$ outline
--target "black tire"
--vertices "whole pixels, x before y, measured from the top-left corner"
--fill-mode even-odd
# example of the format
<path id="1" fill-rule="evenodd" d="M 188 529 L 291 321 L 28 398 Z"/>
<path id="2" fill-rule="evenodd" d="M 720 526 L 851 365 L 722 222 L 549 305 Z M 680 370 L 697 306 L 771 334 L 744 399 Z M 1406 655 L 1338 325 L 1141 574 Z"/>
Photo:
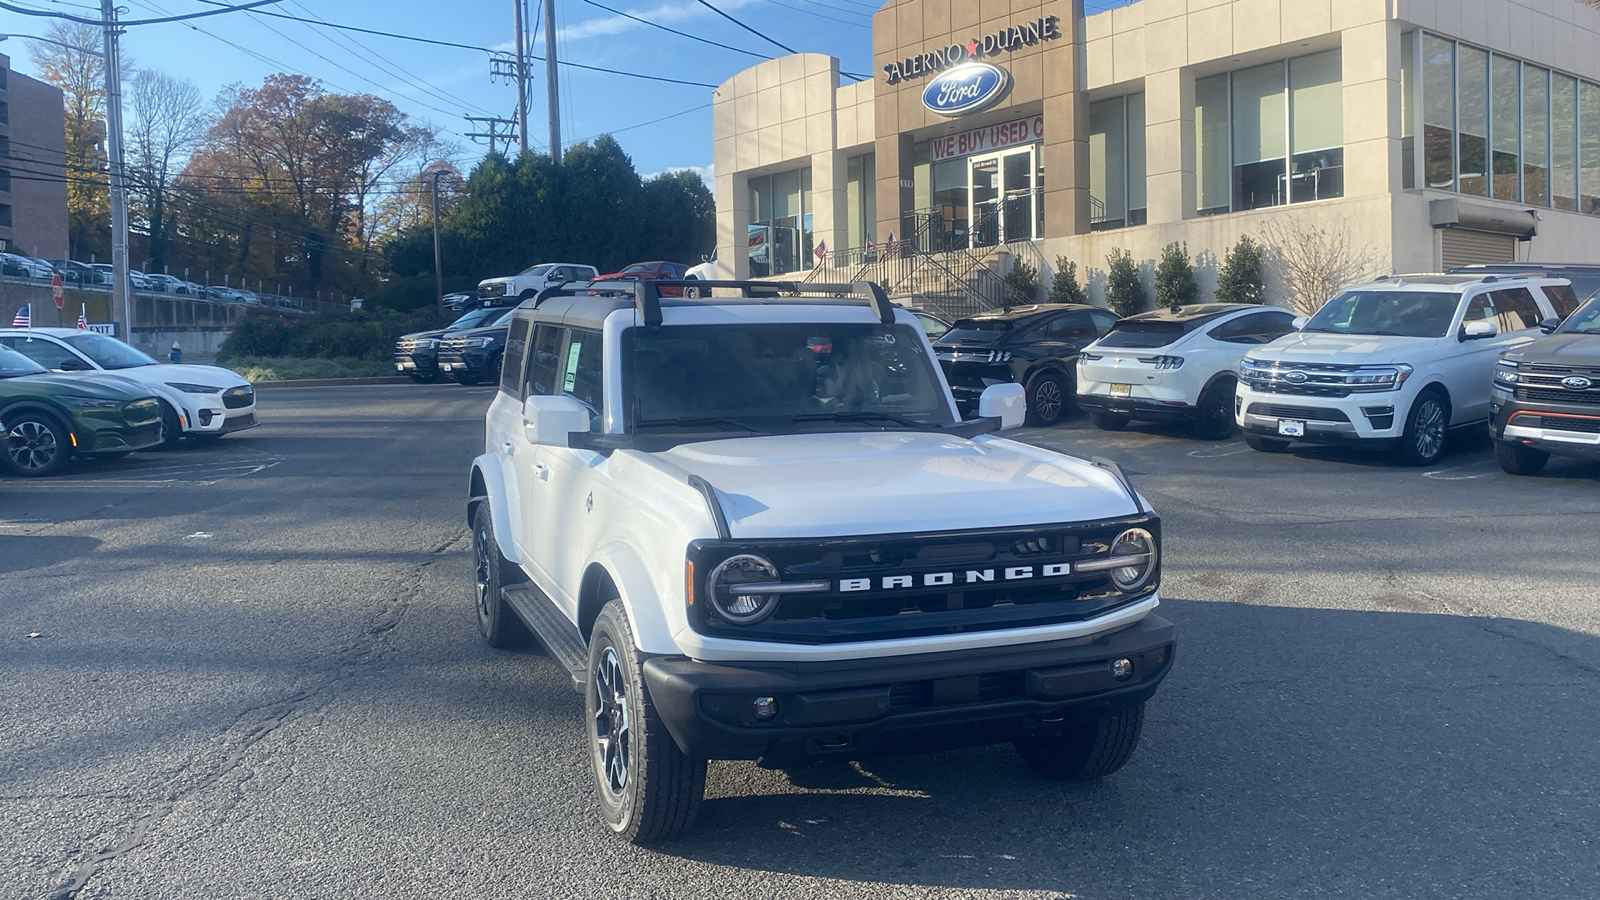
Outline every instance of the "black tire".
<path id="1" fill-rule="evenodd" d="M 1197 409 L 1198 416 L 1193 427 L 1193 435 L 1200 440 L 1218 441 L 1223 440 L 1232 434 L 1235 428 L 1234 409 L 1237 382 L 1230 378 L 1223 378 L 1215 382 L 1204 391 Z"/>
<path id="2" fill-rule="evenodd" d="M 1449 430 L 1450 410 L 1448 402 L 1440 392 L 1430 388 L 1419 393 L 1407 414 L 1403 435 L 1395 450 L 1395 457 L 1406 466 L 1427 466 L 1437 462 L 1443 454 Z"/>
<path id="3" fill-rule="evenodd" d="M 452 375 L 453 380 L 462 385 L 471 386 L 479 384 L 482 380 L 480 376 L 470 372 L 463 371 Z"/>
<path id="4" fill-rule="evenodd" d="M 1048 779 L 1063 781 L 1085 781 L 1103 778 L 1122 768 L 1131 758 L 1137 747 L 1144 718 L 1144 703 L 1133 707 L 1107 713 L 1074 729 L 1055 734 L 1035 735 L 1015 741 L 1017 750 L 1030 767 Z"/>
<path id="5" fill-rule="evenodd" d="M 438 378 L 438 373 L 424 373 L 412 370 L 408 375 L 415 383 L 424 384 L 430 384 L 435 382 Z"/>
<path id="6" fill-rule="evenodd" d="M 1115 432 L 1125 430 L 1130 423 L 1130 418 L 1126 416 L 1095 412 L 1090 414 L 1090 419 L 1096 427 L 1102 430 Z"/>
<path id="7" fill-rule="evenodd" d="M 699 299 L 702 295 L 702 289 L 696 286 L 686 286 L 684 289 L 684 297 L 687 299 Z M 691 281 L 698 280 L 695 276 L 689 276 L 685 279 Z"/>
<path id="8" fill-rule="evenodd" d="M 149 448 L 153 450 L 169 450 L 176 449 L 183 435 L 183 429 L 179 415 L 175 409 L 165 400 L 160 400 L 161 414 L 163 425 L 163 441 Z"/>
<path id="9" fill-rule="evenodd" d="M 641 661 L 622 602 L 614 599 L 605 605 L 594 623 L 589 642 L 588 675 L 585 691 L 587 732 L 601 813 L 611 830 L 634 844 L 646 844 L 672 837 L 692 827 L 703 797 L 707 761 L 690 757 L 682 752 L 655 711 L 643 678 Z"/>
<path id="10" fill-rule="evenodd" d="M 1549 452 L 1500 440 L 1493 441 L 1495 458 L 1502 470 L 1509 474 L 1524 476 L 1538 475 L 1548 463 L 1550 456 Z"/>
<path id="11" fill-rule="evenodd" d="M 1253 450 L 1270 453 L 1284 453 L 1290 449 L 1291 442 L 1286 440 L 1271 439 L 1253 434 L 1245 434 L 1245 443 Z"/>
<path id="12" fill-rule="evenodd" d="M 1069 389 L 1061 375 L 1053 372 L 1045 372 L 1035 377 L 1027 387 L 1026 396 L 1026 425 L 1044 427 L 1054 425 L 1064 417 L 1068 408 Z"/>
<path id="13" fill-rule="evenodd" d="M 23 477 L 46 477 L 61 473 L 68 465 L 72 456 L 72 442 L 69 429 L 57 416 L 43 411 L 30 409 L 7 413 L 4 418 L 3 445 L 0 445 L 0 465 L 9 473 Z"/>
<path id="14" fill-rule="evenodd" d="M 475 571 L 473 601 L 475 605 L 479 632 L 490 646 L 499 649 L 510 649 L 528 643 L 530 635 L 525 625 L 500 594 L 512 565 L 502 557 L 496 542 L 490 504 L 486 500 L 479 503 L 473 518 L 473 542 Z M 514 577 L 511 583 L 522 580 Z"/>

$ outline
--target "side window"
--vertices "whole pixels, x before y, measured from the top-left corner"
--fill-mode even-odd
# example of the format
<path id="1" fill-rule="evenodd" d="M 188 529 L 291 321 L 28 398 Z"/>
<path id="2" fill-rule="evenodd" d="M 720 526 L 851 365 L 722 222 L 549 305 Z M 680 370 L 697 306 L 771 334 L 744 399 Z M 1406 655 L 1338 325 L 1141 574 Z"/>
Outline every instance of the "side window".
<path id="1" fill-rule="evenodd" d="M 602 336 L 599 332 L 579 331 L 572 331 L 559 361 L 559 391 L 580 400 L 594 411 L 591 423 L 591 430 L 599 430 L 603 406 L 602 374 L 603 370 Z"/>
<path id="2" fill-rule="evenodd" d="M 1097 311 L 1088 314 L 1091 320 L 1097 337 L 1102 337 L 1109 332 L 1118 320 L 1116 315 L 1107 311 Z"/>
<path id="3" fill-rule="evenodd" d="M 1087 313 L 1077 312 L 1062 316 L 1049 323 L 1047 334 L 1049 340 L 1070 341 L 1091 341 L 1098 337 L 1096 330 Z"/>
<path id="4" fill-rule="evenodd" d="M 501 390 L 515 397 L 519 400 L 523 399 L 522 373 L 532 326 L 531 320 L 523 318 L 515 318 L 509 331 L 501 369 L 502 375 Z"/>
<path id="5" fill-rule="evenodd" d="M 1462 322 L 1463 330 L 1467 324 L 1477 321 L 1495 321 L 1495 310 L 1490 292 L 1482 292 L 1471 298 L 1468 302 L 1467 309 Z"/>
<path id="6" fill-rule="evenodd" d="M 1542 289 L 1550 302 L 1558 318 L 1564 319 L 1570 316 L 1580 305 L 1573 288 L 1569 285 L 1546 285 Z"/>
<path id="7" fill-rule="evenodd" d="M 77 358 L 74 354 L 52 341 L 36 338 L 31 339 L 23 337 L 8 337 L 3 341 L 6 345 L 32 359 L 47 369 L 58 369 L 65 360 Z"/>
<path id="8" fill-rule="evenodd" d="M 537 325 L 534 334 L 533 346 L 527 356 L 527 376 L 524 383 L 523 397 L 539 395 L 549 396 L 557 393 L 557 371 L 565 330 L 554 325 Z"/>
<path id="9" fill-rule="evenodd" d="M 1493 292 L 1492 297 L 1497 327 L 1501 333 L 1537 328 L 1542 317 L 1537 304 L 1526 288 L 1514 288 Z"/>
<path id="10" fill-rule="evenodd" d="M 1220 342 L 1258 345 L 1268 343 L 1292 331 L 1292 316 L 1276 312 L 1259 312 L 1245 315 L 1211 329 L 1207 334 Z"/>

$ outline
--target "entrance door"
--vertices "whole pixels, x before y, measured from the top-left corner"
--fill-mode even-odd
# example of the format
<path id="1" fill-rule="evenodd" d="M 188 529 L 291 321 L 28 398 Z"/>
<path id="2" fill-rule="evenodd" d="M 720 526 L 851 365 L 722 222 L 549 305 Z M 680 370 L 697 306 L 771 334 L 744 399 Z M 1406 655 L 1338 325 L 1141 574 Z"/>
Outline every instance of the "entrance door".
<path id="1" fill-rule="evenodd" d="M 972 247 L 993 246 L 1000 243 L 1034 239 L 1038 234 L 1038 205 L 1035 201 L 1037 164 L 1035 147 L 1031 145 L 985 156 L 972 157 L 970 163 L 970 230 Z"/>

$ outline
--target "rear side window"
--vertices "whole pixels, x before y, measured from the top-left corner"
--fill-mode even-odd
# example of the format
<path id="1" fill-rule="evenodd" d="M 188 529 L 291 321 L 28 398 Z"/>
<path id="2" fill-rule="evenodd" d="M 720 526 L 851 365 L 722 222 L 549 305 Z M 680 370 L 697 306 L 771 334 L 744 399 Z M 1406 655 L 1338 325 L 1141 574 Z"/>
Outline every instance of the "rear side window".
<path id="1" fill-rule="evenodd" d="M 997 340 L 1013 330 L 1016 324 L 1013 320 L 990 319 L 959 319 L 946 334 L 940 338 L 940 343 L 955 343 L 966 342 L 985 343 Z"/>
<path id="2" fill-rule="evenodd" d="M 1069 341 L 1093 341 L 1098 335 L 1087 313 L 1080 313 L 1067 314 L 1052 321 L 1048 325 L 1047 337 L 1052 340 Z"/>
<path id="3" fill-rule="evenodd" d="M 0 340 L 4 344 L 32 359 L 40 365 L 48 369 L 59 369 L 66 360 L 77 360 L 74 354 L 52 341 L 35 338 L 15 337 L 8 337 Z"/>
<path id="4" fill-rule="evenodd" d="M 1213 328 L 1207 333 L 1211 337 L 1222 342 L 1257 345 L 1266 344 L 1293 331 L 1293 317 L 1286 312 L 1265 311 L 1244 315 Z"/>
<path id="5" fill-rule="evenodd" d="M 522 388 L 522 375 L 528 342 L 532 327 L 531 319 L 519 319 L 512 322 L 509 332 L 503 359 L 501 391 L 515 396 L 519 400 L 523 399 Z"/>
<path id="6" fill-rule="evenodd" d="M 559 391 L 583 402 L 594 411 L 591 423 L 591 430 L 598 430 L 603 407 L 602 373 L 603 369 L 602 334 L 595 332 L 573 330 L 561 354 L 558 365 Z"/>
<path id="7" fill-rule="evenodd" d="M 1546 285 L 1542 289 L 1550 302 L 1557 316 L 1562 319 L 1569 317 L 1580 306 L 1579 301 L 1572 287 L 1568 285 Z"/>
<path id="8" fill-rule="evenodd" d="M 1537 304 L 1530 293 L 1526 288 L 1514 288 L 1492 292 L 1492 298 L 1497 328 L 1502 333 L 1537 328 L 1542 317 Z"/>
<path id="9" fill-rule="evenodd" d="M 550 325 L 538 325 L 534 331 L 534 337 L 527 359 L 527 372 L 523 397 L 540 395 L 548 396 L 556 394 L 557 379 L 556 375 L 565 329 Z"/>
<path id="10" fill-rule="evenodd" d="M 1110 332 L 1100 339 L 1100 347 L 1129 349 L 1164 347 L 1174 343 L 1187 332 L 1180 323 L 1140 321 L 1125 321 L 1117 324 Z"/>

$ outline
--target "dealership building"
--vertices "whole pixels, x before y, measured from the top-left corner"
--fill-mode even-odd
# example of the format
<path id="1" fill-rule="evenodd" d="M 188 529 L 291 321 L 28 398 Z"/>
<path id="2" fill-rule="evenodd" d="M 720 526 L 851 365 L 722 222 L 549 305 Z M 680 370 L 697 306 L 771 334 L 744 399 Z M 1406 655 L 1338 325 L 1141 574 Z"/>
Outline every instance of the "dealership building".
<path id="1" fill-rule="evenodd" d="M 943 272 L 964 271 L 939 259 L 979 259 L 990 270 L 1021 258 L 1048 269 L 1059 254 L 1089 270 L 1092 296 L 1113 248 L 1150 262 L 1171 242 L 1185 242 L 1209 291 L 1221 258 L 1243 236 L 1344 235 L 1374 273 L 1432 271 L 1464 263 L 1600 261 L 1600 11 L 1576 0 L 1144 0 L 1085 17 L 1082 0 L 889 0 L 873 18 L 873 70 L 846 74 L 829 55 L 798 54 L 760 63 L 722 84 L 713 99 L 719 255 L 739 277 L 871 277 L 874 261 L 916 255 Z"/>

